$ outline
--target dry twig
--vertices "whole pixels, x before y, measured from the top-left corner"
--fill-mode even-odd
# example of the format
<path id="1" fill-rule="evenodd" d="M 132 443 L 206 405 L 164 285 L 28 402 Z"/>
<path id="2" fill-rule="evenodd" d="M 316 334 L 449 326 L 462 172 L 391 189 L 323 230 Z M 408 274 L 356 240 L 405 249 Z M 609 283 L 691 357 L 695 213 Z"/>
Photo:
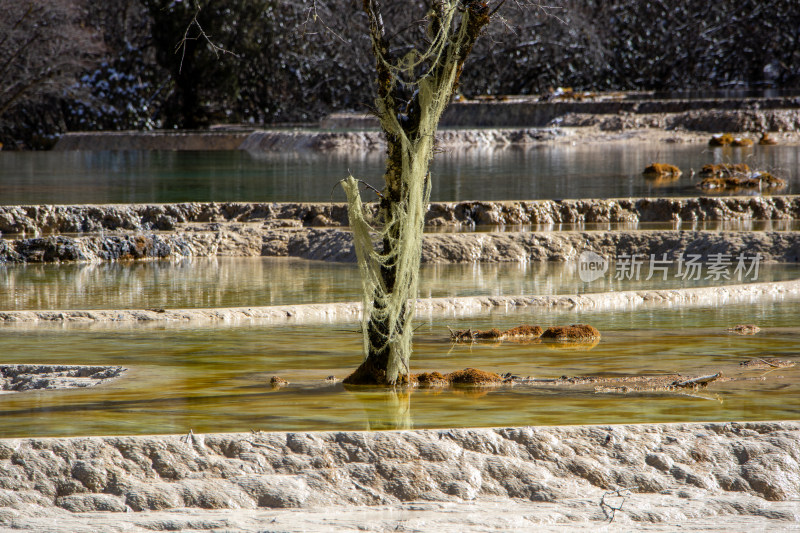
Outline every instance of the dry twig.
<path id="1" fill-rule="evenodd" d="M 599 504 L 610 524 L 614 520 L 616 511 L 620 511 L 628 497 L 632 496 L 630 491 L 639 487 L 632 487 L 628 488 L 618 489 L 604 493 Z M 611 505 L 613 504 L 605 501 L 606 497 L 620 498 L 619 505 L 617 506 Z"/>

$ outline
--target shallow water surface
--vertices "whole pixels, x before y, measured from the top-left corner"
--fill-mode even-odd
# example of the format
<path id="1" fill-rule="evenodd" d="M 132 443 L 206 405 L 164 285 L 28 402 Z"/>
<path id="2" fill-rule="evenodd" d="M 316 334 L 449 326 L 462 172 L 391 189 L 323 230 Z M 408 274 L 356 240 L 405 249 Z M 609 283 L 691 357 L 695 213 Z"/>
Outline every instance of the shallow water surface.
<path id="1" fill-rule="evenodd" d="M 384 159 L 381 152 L 329 155 L 289 153 L 279 154 L 252 154 L 241 151 L 219 152 L 126 151 L 112 152 L 0 152 L 0 205 L 34 204 L 139 203 L 199 201 L 344 201 L 344 193 L 333 186 L 349 172 L 378 186 L 381 181 Z M 742 162 L 785 178 L 790 185 L 780 193 L 793 194 L 800 190 L 800 146 L 711 149 L 704 145 L 638 143 L 585 145 L 552 144 L 524 147 L 455 149 L 438 154 L 433 163 L 432 201 L 635 197 L 648 196 L 696 196 L 700 193 L 689 173 L 707 163 Z M 675 164 L 685 172 L 677 181 L 660 182 L 644 179 L 640 173 L 653 161 Z"/>
<path id="2" fill-rule="evenodd" d="M 285 258 L 243 257 L 219 257 L 168 261 L 85 264 L 40 264 L 0 265 L 0 310 L 75 309 L 211 308 L 356 301 L 360 299 L 360 279 L 356 265 Z M 552 295 L 652 289 L 668 289 L 759 281 L 774 281 L 800 278 L 800 264 L 764 264 L 740 281 L 729 268 L 729 279 L 708 279 L 708 268 L 702 269 L 698 280 L 679 277 L 674 264 L 664 280 L 663 272 L 655 272 L 651 278 L 646 264 L 638 278 L 626 279 L 611 266 L 605 276 L 588 283 L 582 282 L 575 263 L 549 263 L 456 264 L 424 265 L 421 270 L 420 297 L 438 297 L 525 295 Z"/>
<path id="3" fill-rule="evenodd" d="M 748 379 L 695 392 L 608 394 L 577 386 L 558 390 L 542 386 L 519 385 L 496 389 L 416 390 L 407 395 L 385 391 L 347 391 L 339 384 L 325 383 L 326 376 L 344 377 L 360 362 L 360 338 L 355 324 L 332 327 L 153 327 L 4 329 L 0 338 L 0 350 L 6 363 L 51 363 L 124 365 L 131 370 L 120 379 L 93 389 L 0 394 L 0 437 L 202 432 L 374 429 L 606 423 L 796 419 L 800 410 L 800 367 L 747 372 Z M 652 309 L 621 313 L 519 312 L 468 319 L 418 321 L 411 371 L 448 371 L 468 367 L 546 378 L 581 375 L 702 374 L 724 370 L 725 374 L 742 376 L 737 363 L 751 358 L 774 357 L 800 362 L 796 317 L 800 311 L 799 302 L 672 310 Z M 452 346 L 447 339 L 447 327 L 505 328 L 527 322 L 544 326 L 582 322 L 591 323 L 603 333 L 602 341 L 592 348 L 543 344 L 481 344 Z M 764 330 L 753 337 L 727 334 L 726 328 L 739 323 L 758 323 Z M 274 389 L 267 383 L 273 374 L 291 381 L 288 387 Z"/>

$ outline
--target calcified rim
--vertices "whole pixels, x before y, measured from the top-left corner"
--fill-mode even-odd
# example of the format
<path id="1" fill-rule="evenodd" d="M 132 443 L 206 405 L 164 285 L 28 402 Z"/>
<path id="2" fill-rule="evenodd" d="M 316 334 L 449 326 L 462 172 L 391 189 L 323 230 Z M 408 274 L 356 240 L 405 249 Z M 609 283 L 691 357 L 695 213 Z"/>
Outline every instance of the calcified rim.
<path id="1" fill-rule="evenodd" d="M 784 281 L 682 289 L 627 291 L 577 295 L 545 296 L 485 296 L 417 299 L 416 304 L 416 315 L 430 317 L 461 316 L 474 316 L 501 311 L 511 311 L 523 308 L 586 311 L 629 310 L 645 307 L 694 307 L 742 303 L 764 302 L 800 299 L 800 279 Z M 361 304 L 356 302 L 287 305 L 279 306 L 194 309 L 87 310 L 0 311 L 0 327 L 41 327 L 48 324 L 59 325 L 94 325 L 110 327 L 138 324 L 152 324 L 162 328 L 165 323 L 180 325 L 214 322 L 227 325 L 247 324 L 319 324 L 353 322 L 361 319 Z"/>

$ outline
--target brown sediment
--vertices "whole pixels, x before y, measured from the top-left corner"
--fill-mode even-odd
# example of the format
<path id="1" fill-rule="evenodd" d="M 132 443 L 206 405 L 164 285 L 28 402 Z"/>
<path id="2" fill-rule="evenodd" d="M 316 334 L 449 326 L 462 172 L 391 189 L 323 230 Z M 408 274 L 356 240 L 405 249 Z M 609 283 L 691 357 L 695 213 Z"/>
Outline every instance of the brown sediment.
<path id="1" fill-rule="evenodd" d="M 727 146 L 731 144 L 734 140 L 733 136 L 729 132 L 724 134 L 718 134 L 713 136 L 709 141 L 709 146 Z"/>
<path id="2" fill-rule="evenodd" d="M 504 334 L 505 338 L 524 337 L 538 337 L 542 335 L 543 331 L 541 327 L 537 325 L 536 326 L 526 325 L 521 325 L 508 329 Z"/>
<path id="3" fill-rule="evenodd" d="M 775 358 L 760 358 L 739 362 L 740 367 L 747 370 L 756 370 L 778 368 L 787 368 L 795 366 L 797 364 L 792 361 Z"/>
<path id="4" fill-rule="evenodd" d="M 760 331 L 760 329 L 758 326 L 751 324 L 741 324 L 727 329 L 728 333 L 729 332 L 737 333 L 741 335 L 752 335 Z"/>
<path id="5" fill-rule="evenodd" d="M 412 383 L 416 382 L 420 386 L 426 387 L 437 386 L 445 386 L 449 385 L 449 381 L 447 377 L 439 372 L 436 371 L 432 372 L 428 372 L 412 375 L 411 378 Z"/>
<path id="6" fill-rule="evenodd" d="M 599 339 L 601 335 L 599 331 L 591 325 L 583 324 L 575 324 L 568 326 L 554 326 L 549 328 L 542 333 L 541 338 L 563 342 L 579 341 L 583 341 L 595 339 Z"/>
<path id="7" fill-rule="evenodd" d="M 697 186 L 703 189 L 716 189 L 720 190 L 727 189 L 776 189 L 786 187 L 786 181 L 780 178 L 774 176 L 768 172 L 762 171 L 757 171 L 750 174 L 743 174 L 736 176 L 732 175 L 721 177 L 709 177 L 702 180 Z"/>
<path id="8" fill-rule="evenodd" d="M 768 132 L 764 132 L 759 140 L 758 144 L 763 146 L 764 145 L 777 145 L 778 141 L 772 137 L 770 136 Z"/>
<path id="9" fill-rule="evenodd" d="M 455 385 L 469 385 L 482 386 L 499 384 L 504 382 L 504 378 L 495 373 L 473 368 L 467 368 L 462 370 L 458 370 L 447 374 L 443 374 L 437 371 L 417 374 L 412 374 L 410 377 L 411 384 L 426 388 L 431 387 L 447 387 Z"/>
<path id="10" fill-rule="evenodd" d="M 344 385 L 387 385 L 385 369 L 378 368 L 372 361 L 372 359 L 366 359 L 356 370 L 343 380 Z"/>
<path id="11" fill-rule="evenodd" d="M 273 376 L 270 380 L 270 384 L 271 384 L 273 388 L 279 388 L 288 385 L 289 383 L 288 381 L 278 376 Z"/>
<path id="12" fill-rule="evenodd" d="M 757 171 L 755 174 L 755 178 L 757 178 L 761 183 L 766 185 L 771 188 L 781 188 L 786 186 L 786 181 L 780 178 L 776 177 L 770 173 L 765 171 Z"/>
<path id="13" fill-rule="evenodd" d="M 681 170 L 675 165 L 659 163 L 652 163 L 651 165 L 647 166 L 643 172 L 643 175 L 647 177 L 672 177 L 677 178 L 682 174 Z"/>
<path id="14" fill-rule="evenodd" d="M 736 137 L 731 143 L 731 146 L 736 147 L 744 147 L 753 146 L 754 143 L 752 139 Z"/>
<path id="15" fill-rule="evenodd" d="M 467 369 L 460 370 L 450 373 L 445 376 L 448 381 L 452 384 L 483 385 L 496 384 L 501 383 L 503 380 L 501 376 L 495 373 L 485 371 L 473 368 L 465 368 Z"/>
<path id="16" fill-rule="evenodd" d="M 425 388 L 435 387 L 440 388 L 450 387 L 454 385 L 469 385 L 482 386 L 499 384 L 504 381 L 502 377 L 495 373 L 473 368 L 468 368 L 445 374 L 437 371 L 424 372 L 417 374 L 410 374 L 407 378 L 400 381 L 399 385 L 404 386 L 417 386 Z M 372 381 L 363 381 L 359 382 L 355 379 L 364 379 L 364 374 L 355 372 L 343 381 L 347 385 L 387 385 L 384 383 L 376 383 Z M 367 376 L 367 380 L 371 377 Z"/>
<path id="17" fill-rule="evenodd" d="M 735 173 L 750 173 L 750 167 L 744 163 L 730 164 L 724 163 L 722 164 L 707 164 L 703 166 L 700 172 L 700 176 L 705 176 L 720 177 L 729 176 Z"/>
<path id="18" fill-rule="evenodd" d="M 503 332 L 496 328 L 492 328 L 492 329 L 484 331 L 476 330 L 472 332 L 472 338 L 476 340 L 495 340 L 499 339 L 503 336 Z"/>

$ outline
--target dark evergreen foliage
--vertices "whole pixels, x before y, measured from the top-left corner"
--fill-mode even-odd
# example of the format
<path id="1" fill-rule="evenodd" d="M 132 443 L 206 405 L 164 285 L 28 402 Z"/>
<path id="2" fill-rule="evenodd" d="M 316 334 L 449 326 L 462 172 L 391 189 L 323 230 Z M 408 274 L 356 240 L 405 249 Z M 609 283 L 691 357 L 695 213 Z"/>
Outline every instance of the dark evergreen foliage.
<path id="1" fill-rule="evenodd" d="M 195 0 L 103 0 L 80 11 L 86 28 L 92 28 L 105 44 L 105 53 L 67 88 L 64 84 L 16 100 L 0 118 L 0 141 L 10 146 L 15 138 L 30 146 L 34 135 L 42 138 L 66 129 L 115 129 L 165 127 L 199 127 L 216 122 L 251 122 L 257 124 L 315 121 L 328 112 L 344 109 L 367 111 L 375 96 L 367 23 L 357 2 L 297 0 L 198 0 L 197 20 L 212 42 L 232 53 L 217 55 L 204 40 L 187 40 L 185 53 L 175 51 L 195 13 Z M 483 94 L 540 94 L 559 86 L 583 90 L 641 90 L 674 91 L 743 88 L 796 89 L 800 84 L 800 3 L 796 0 L 738 0 L 734 2 L 710 2 L 698 0 L 562 0 L 547 3 L 562 8 L 547 11 L 508 2 L 490 26 L 488 38 L 478 41 L 465 67 L 459 90 L 468 97 Z M 405 2 L 387 3 L 387 17 L 396 18 L 391 27 L 406 28 L 409 42 L 423 30 L 411 20 L 403 24 L 402 19 L 415 11 Z M 0 12 L 6 3 L 17 5 L 18 0 L 0 0 Z M 197 27 L 191 27 L 188 36 L 197 37 Z M 408 0 L 422 8 L 425 0 Z"/>

